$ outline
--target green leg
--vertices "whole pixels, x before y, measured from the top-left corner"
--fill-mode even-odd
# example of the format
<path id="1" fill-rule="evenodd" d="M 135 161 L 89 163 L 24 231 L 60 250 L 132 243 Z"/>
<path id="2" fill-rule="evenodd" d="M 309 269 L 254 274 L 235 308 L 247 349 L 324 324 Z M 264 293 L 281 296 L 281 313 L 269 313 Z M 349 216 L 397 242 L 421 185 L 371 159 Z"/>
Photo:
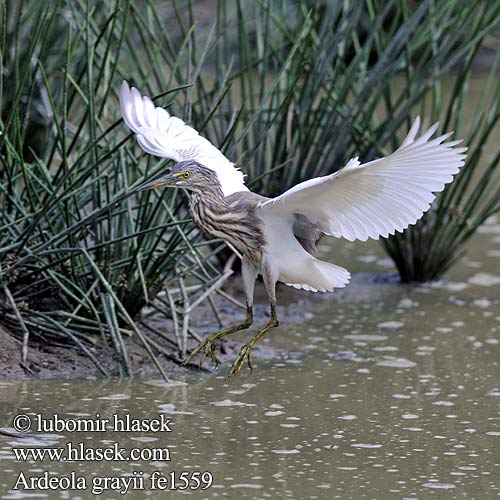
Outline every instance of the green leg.
<path id="1" fill-rule="evenodd" d="M 276 313 L 276 304 L 271 304 L 271 317 L 267 325 L 257 332 L 257 333 L 247 344 L 243 345 L 238 356 L 234 362 L 229 372 L 228 377 L 236 375 L 240 372 L 244 362 L 246 360 L 249 368 L 252 369 L 252 358 L 251 351 L 255 344 L 265 335 L 271 330 L 279 325 Z"/>
<path id="2" fill-rule="evenodd" d="M 237 325 L 220 330 L 210 335 L 206 338 L 193 350 L 189 356 L 183 363 L 183 365 L 190 363 L 201 351 L 200 364 L 200 368 L 209 353 L 212 361 L 217 368 L 219 362 L 216 355 L 216 341 L 222 338 L 233 333 L 247 329 L 253 324 L 253 309 L 251 304 L 247 303 L 247 315 L 245 320 L 241 323 Z"/>

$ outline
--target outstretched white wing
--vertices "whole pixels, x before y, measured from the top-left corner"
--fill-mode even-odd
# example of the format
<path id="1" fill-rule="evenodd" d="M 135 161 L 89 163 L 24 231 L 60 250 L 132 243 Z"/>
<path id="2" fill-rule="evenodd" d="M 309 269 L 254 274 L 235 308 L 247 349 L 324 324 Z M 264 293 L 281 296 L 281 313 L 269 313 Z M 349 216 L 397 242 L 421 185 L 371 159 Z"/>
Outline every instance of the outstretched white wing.
<path id="1" fill-rule="evenodd" d="M 130 88 L 126 81 L 123 81 L 120 93 L 120 105 L 122 117 L 129 128 L 136 133 L 137 139 L 140 145 L 146 152 L 156 156 L 169 158 L 178 162 L 188 160 L 194 160 L 216 172 L 225 196 L 240 191 L 249 191 L 244 182 L 244 174 L 214 146 L 194 129 L 178 118 L 170 115 L 165 109 L 155 106 L 149 97 L 141 95 L 135 87 Z"/>
<path id="2" fill-rule="evenodd" d="M 284 214 L 297 213 L 305 216 L 326 234 L 351 240 L 385 237 L 397 231 L 401 232 L 419 219 L 429 208 L 435 197 L 434 193 L 442 191 L 458 172 L 464 162 L 466 148 L 454 148 L 460 141 L 444 142 L 451 133 L 429 140 L 436 130 L 437 123 L 416 139 L 416 135 L 420 125 L 418 116 L 401 146 L 389 156 L 361 165 L 357 158 L 350 160 L 344 168 L 334 174 L 316 178 L 300 183 L 279 196 L 262 204 L 259 209 L 265 214 Z"/>

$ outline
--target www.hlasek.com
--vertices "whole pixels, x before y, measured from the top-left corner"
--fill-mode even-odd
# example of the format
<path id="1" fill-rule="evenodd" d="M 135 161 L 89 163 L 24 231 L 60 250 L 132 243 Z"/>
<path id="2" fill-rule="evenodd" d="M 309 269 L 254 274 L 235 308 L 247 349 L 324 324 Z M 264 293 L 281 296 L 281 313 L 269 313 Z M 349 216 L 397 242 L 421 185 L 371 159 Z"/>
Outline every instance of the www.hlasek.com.
<path id="1" fill-rule="evenodd" d="M 74 471 L 68 473 L 58 474 L 52 469 L 34 475 L 20 472 L 13 487 L 14 490 L 40 491 L 49 490 L 91 490 L 93 495 L 99 495 L 105 491 L 111 490 L 124 494 L 132 490 L 206 490 L 212 486 L 213 476 L 211 472 L 198 470 L 161 472 L 157 470 L 147 473 L 143 471 L 124 471 L 123 475 L 103 476 L 96 475 L 89 479 L 85 476 Z M 30 415 L 24 414 L 14 416 L 13 426 L 16 431 L 24 433 L 49 432 L 90 433 L 113 432 L 142 432 L 150 433 L 171 432 L 172 421 L 161 414 L 156 418 L 136 419 L 127 414 L 122 415 L 114 414 L 107 418 L 102 417 L 97 413 L 94 418 L 64 418 L 56 414 L 49 416 L 38 414 Z M 47 462 L 69 463 L 91 461 L 112 461 L 156 463 L 172 461 L 169 447 L 155 447 L 129 448 L 121 447 L 118 442 L 112 442 L 107 446 L 92 447 L 88 445 L 88 440 L 75 443 L 71 441 L 59 447 L 14 447 L 13 452 L 17 462 Z"/>

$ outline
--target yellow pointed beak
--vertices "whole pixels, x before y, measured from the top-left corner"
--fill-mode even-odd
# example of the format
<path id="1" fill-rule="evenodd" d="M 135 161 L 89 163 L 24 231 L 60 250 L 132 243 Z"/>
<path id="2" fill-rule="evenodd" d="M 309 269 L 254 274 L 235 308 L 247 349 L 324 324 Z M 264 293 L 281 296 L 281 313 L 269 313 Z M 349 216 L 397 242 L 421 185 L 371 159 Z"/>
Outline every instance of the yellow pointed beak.
<path id="1" fill-rule="evenodd" d="M 159 187 L 170 186 L 174 185 L 176 179 L 170 174 L 161 177 L 144 183 L 133 189 L 133 192 L 136 192 L 145 190 L 154 189 Z"/>

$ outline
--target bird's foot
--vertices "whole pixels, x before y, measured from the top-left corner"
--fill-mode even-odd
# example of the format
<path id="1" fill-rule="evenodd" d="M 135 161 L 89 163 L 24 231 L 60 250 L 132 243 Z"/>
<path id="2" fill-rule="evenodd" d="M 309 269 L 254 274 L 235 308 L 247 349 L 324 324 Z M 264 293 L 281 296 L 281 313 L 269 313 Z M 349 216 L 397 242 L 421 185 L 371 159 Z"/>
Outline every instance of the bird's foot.
<path id="1" fill-rule="evenodd" d="M 219 361 L 216 355 L 216 340 L 218 339 L 213 337 L 215 336 L 210 336 L 205 339 L 199 343 L 199 344 L 191 353 L 186 360 L 182 363 L 184 366 L 191 362 L 200 352 L 201 354 L 199 364 L 200 369 L 209 354 L 215 369 L 219 366 Z"/>
<path id="2" fill-rule="evenodd" d="M 240 371 L 246 359 L 249 369 L 252 370 L 252 352 L 253 344 L 249 344 L 242 345 L 240 352 L 238 356 L 233 363 L 227 377 L 236 376 Z"/>
<path id="3" fill-rule="evenodd" d="M 185 365 L 189 363 L 201 352 L 201 356 L 199 366 L 201 367 L 206 357 L 209 355 L 216 369 L 219 364 L 216 354 L 216 341 L 230 334 L 249 328 L 253 321 L 252 309 L 251 305 L 247 305 L 247 318 L 240 324 L 223 329 L 210 335 L 202 341 L 199 344 L 182 364 Z"/>

